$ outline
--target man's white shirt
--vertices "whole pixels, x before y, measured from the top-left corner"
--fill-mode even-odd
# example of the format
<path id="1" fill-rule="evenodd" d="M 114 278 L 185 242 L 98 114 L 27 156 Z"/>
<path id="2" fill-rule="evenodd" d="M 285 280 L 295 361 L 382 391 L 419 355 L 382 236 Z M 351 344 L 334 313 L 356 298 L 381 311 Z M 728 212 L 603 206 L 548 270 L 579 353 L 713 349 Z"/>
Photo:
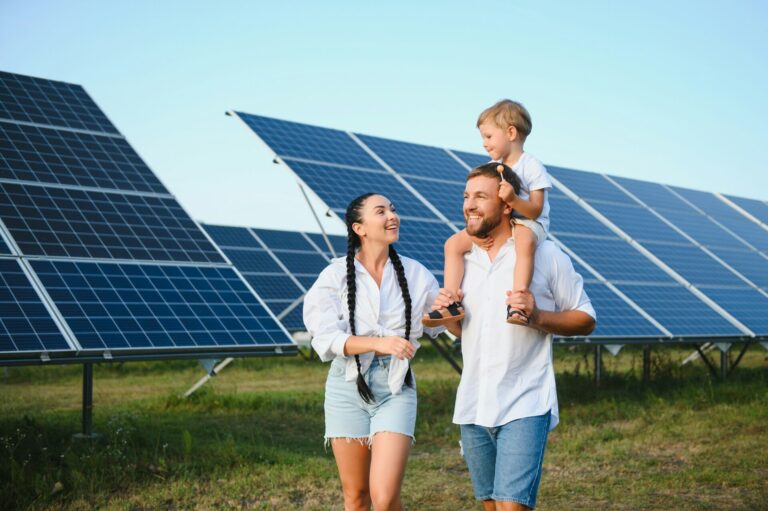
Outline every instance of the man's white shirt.
<path id="1" fill-rule="evenodd" d="M 465 272 L 462 287 L 464 294 L 463 303 L 466 313 L 462 326 L 463 371 L 457 393 L 453 421 L 457 424 L 473 424 L 489 427 L 497 427 L 516 419 L 552 413 L 550 430 L 560 422 L 552 356 L 552 335 L 537 329 L 506 323 L 506 291 L 512 289 L 515 258 L 514 241 L 511 237 L 500 249 L 494 261 L 490 260 L 486 251 L 475 245 L 465 256 Z M 580 310 L 596 318 L 593 307 L 583 288 L 583 279 L 575 271 L 569 258 L 550 241 L 544 241 L 536 248 L 533 277 L 530 288 L 539 309 L 551 311 Z"/>

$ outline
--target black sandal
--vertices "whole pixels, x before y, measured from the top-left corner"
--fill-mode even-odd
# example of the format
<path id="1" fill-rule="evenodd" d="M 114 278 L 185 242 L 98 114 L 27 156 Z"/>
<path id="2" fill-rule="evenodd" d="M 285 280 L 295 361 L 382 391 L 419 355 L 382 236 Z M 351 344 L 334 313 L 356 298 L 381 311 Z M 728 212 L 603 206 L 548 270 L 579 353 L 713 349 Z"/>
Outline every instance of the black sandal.
<path id="1" fill-rule="evenodd" d="M 462 305 L 458 302 L 454 302 L 447 307 L 432 311 L 428 314 L 424 314 L 422 320 L 422 325 L 429 327 L 441 326 L 463 319 L 465 315 Z"/>
<path id="2" fill-rule="evenodd" d="M 514 309 L 508 305 L 507 310 L 506 323 L 513 324 L 525 326 L 529 326 L 530 322 L 530 319 L 527 314 L 523 311 L 518 309 Z"/>

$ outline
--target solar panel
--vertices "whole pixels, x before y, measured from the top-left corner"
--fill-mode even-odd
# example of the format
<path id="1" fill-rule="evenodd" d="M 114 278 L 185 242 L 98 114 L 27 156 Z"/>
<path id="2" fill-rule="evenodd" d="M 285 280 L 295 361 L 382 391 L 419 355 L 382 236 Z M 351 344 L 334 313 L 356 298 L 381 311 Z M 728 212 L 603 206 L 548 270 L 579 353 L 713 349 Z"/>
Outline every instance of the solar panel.
<path id="1" fill-rule="evenodd" d="M 454 150 L 449 151 L 451 152 L 469 166 L 467 167 L 474 168 L 490 161 L 490 157 L 486 154 L 480 154 Z"/>
<path id="2" fill-rule="evenodd" d="M 122 137 L 68 131 L 57 129 L 0 122 L 0 178 L 66 185 L 149 192 L 168 194 L 167 190 L 136 153 Z"/>
<path id="3" fill-rule="evenodd" d="M 768 224 L 768 206 L 765 202 L 752 199 L 737 197 L 729 195 L 726 195 L 727 198 L 741 208 L 764 224 Z"/>
<path id="4" fill-rule="evenodd" d="M 67 83 L 9 73 L 0 71 L 0 118 L 18 121 L 108 133 L 118 133 L 116 129 L 81 86 Z"/>
<path id="5" fill-rule="evenodd" d="M 41 285 L 52 305 L 47 312 L 48 323 L 61 323 L 77 345 L 66 354 L 56 353 L 57 360 L 87 356 L 92 360 L 111 353 L 112 358 L 206 355 L 291 351 L 297 349 L 287 333 L 199 227 L 175 200 L 80 86 L 0 72 L 0 219 L 32 271 L 32 287 Z"/>
<path id="6" fill-rule="evenodd" d="M 442 266 L 442 244 L 453 230 L 432 213 L 433 208 L 456 226 L 464 225 L 460 198 L 463 191 L 467 168 L 488 162 L 486 155 L 437 148 L 365 135 L 346 138 L 344 132 L 258 117 L 259 123 L 246 122 L 331 209 L 341 216 L 348 201 L 369 188 L 391 197 L 403 216 L 400 251 L 419 260 L 437 274 Z M 742 267 L 757 262 L 759 255 L 669 189 L 656 184 L 631 181 L 633 191 L 639 199 L 656 200 L 654 206 L 660 214 L 674 216 L 681 221 L 682 227 L 674 228 L 635 201 L 605 176 L 557 167 L 549 167 L 553 177 L 612 222 L 629 237 L 636 240 L 684 277 L 710 291 L 738 290 L 759 300 L 763 297 L 715 258 L 697 246 L 688 236 L 735 262 Z M 674 336 L 740 336 L 744 333 L 662 269 L 657 264 L 574 201 L 565 190 L 556 185 L 549 194 L 552 205 L 552 233 L 568 250 L 582 258 Z M 589 274 L 585 281 L 598 302 L 599 326 L 593 337 L 657 337 L 666 335 L 616 293 Z M 746 324 L 760 326 L 752 311 L 731 301 L 731 314 Z M 374 157 L 372 163 L 348 142 L 356 138 Z M 766 273 L 761 268 L 750 272 L 764 282 Z M 302 142 L 304 137 L 311 139 L 312 148 Z M 741 243 L 737 251 L 732 250 L 735 243 Z"/>
<path id="7" fill-rule="evenodd" d="M 292 161 L 288 164 L 294 172 L 337 213 L 343 218 L 347 205 L 357 196 L 370 192 L 375 192 L 385 195 L 396 207 L 401 216 L 412 218 L 425 218 L 436 219 L 434 214 L 423 204 L 416 199 L 410 191 L 391 174 L 383 170 L 379 171 L 360 170 L 321 164 Z M 344 182 L 344 187 L 338 184 Z"/>
<path id="8" fill-rule="evenodd" d="M 23 270 L 18 260 L 12 259 L 0 258 L 0 357 L 11 358 L 29 353 L 71 352 L 73 351 L 44 305 L 40 296 Z"/>
<path id="9" fill-rule="evenodd" d="M 245 122 L 253 131 L 257 133 L 274 152 L 284 159 L 295 158 L 317 161 L 360 168 L 382 170 L 381 166 L 372 159 L 349 135 L 342 131 L 248 114 L 236 111 L 237 116 Z"/>
<path id="10" fill-rule="evenodd" d="M 459 183 L 463 186 L 468 172 L 466 168 L 458 162 L 445 150 L 434 147 L 385 139 L 377 137 L 357 134 L 358 138 L 399 174 L 409 177 L 432 178 L 439 180 Z"/>
<path id="11" fill-rule="evenodd" d="M 0 182 L 0 216 L 24 255 L 60 256 L 168 261 L 223 262 L 220 254 L 173 198 L 105 192 L 68 188 Z"/>
<path id="12" fill-rule="evenodd" d="M 33 268 L 84 350 L 102 350 L 151 349 L 164 350 L 214 349 L 218 350 L 269 344 L 285 344 L 285 334 L 232 269 L 219 267 L 171 266 L 139 264 L 51 261 L 32 260 Z"/>
<path id="13" fill-rule="evenodd" d="M 759 254 L 758 252 L 731 248 L 717 247 L 712 247 L 711 250 L 728 264 L 747 277 L 752 282 L 763 289 L 768 290 L 768 258 Z"/>
<path id="14" fill-rule="evenodd" d="M 304 295 L 308 287 L 299 280 L 304 275 L 313 283 L 319 273 L 327 264 L 326 260 L 301 233 L 293 232 L 210 225 L 203 225 L 206 230 L 221 246 L 222 250 L 251 285 L 260 295 L 273 313 L 288 330 L 305 330 L 299 309 L 299 314 L 285 311 Z M 288 258 L 295 274 L 284 269 Z M 302 266 L 304 261 L 313 261 Z M 291 254 L 284 260 L 286 253 Z"/>
<path id="15" fill-rule="evenodd" d="M 0 254 L 11 254 L 10 250 L 8 246 L 2 238 L 1 236 L 0 239 Z"/>
<path id="16" fill-rule="evenodd" d="M 347 250 L 347 241 L 346 237 L 342 236 L 329 235 L 328 238 L 334 248 L 336 257 L 345 255 Z M 323 253 L 329 257 L 334 257 L 334 255 L 330 251 L 325 240 L 321 234 L 315 233 L 306 233 L 307 235 Z"/>

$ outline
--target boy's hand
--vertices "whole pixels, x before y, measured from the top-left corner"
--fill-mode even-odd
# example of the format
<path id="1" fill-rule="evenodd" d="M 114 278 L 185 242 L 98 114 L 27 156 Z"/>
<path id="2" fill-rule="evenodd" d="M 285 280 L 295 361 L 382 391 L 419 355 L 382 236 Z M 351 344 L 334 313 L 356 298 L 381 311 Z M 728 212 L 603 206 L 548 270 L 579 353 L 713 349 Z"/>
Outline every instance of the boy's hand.
<path id="1" fill-rule="evenodd" d="M 515 201 L 519 198 L 514 189 L 512 185 L 506 181 L 502 181 L 499 186 L 499 190 L 498 195 L 500 199 L 504 201 L 507 205 L 514 206 Z"/>
<path id="2" fill-rule="evenodd" d="M 487 236 L 483 238 L 472 236 L 470 236 L 472 242 L 487 251 L 491 249 L 493 245 L 494 240 L 492 236 Z"/>

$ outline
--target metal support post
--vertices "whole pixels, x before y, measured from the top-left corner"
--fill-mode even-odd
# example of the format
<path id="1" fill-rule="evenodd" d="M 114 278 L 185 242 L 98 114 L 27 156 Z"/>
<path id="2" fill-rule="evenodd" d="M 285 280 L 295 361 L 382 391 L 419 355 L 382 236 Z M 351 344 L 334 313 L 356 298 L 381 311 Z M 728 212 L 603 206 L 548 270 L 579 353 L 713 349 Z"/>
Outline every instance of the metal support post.
<path id="1" fill-rule="evenodd" d="M 596 345 L 595 348 L 594 359 L 595 371 L 594 373 L 596 386 L 599 386 L 600 384 L 602 372 L 602 353 L 600 345 Z"/>
<path id="2" fill-rule="evenodd" d="M 642 381 L 647 384 L 650 380 L 651 366 L 651 350 L 650 346 L 643 346 L 643 360 L 642 377 Z"/>

